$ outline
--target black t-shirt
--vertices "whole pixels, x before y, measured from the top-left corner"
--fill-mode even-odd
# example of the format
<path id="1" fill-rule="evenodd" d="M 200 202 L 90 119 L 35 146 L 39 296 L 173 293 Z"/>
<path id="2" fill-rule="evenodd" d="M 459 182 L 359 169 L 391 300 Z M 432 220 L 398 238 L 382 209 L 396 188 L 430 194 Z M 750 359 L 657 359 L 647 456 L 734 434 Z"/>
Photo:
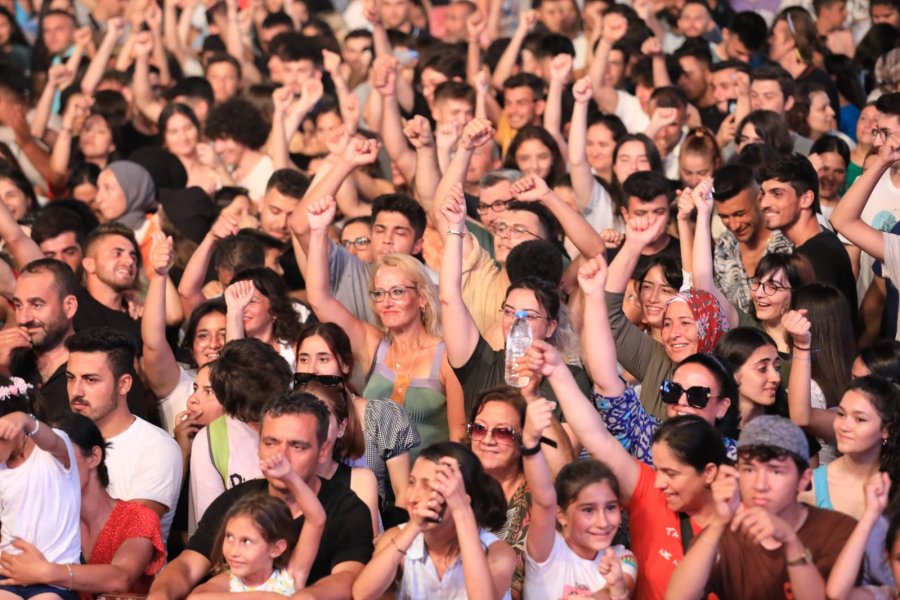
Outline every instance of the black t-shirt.
<path id="1" fill-rule="evenodd" d="M 140 320 L 135 320 L 126 312 L 113 310 L 105 306 L 91 296 L 85 288 L 81 287 L 75 294 L 78 302 L 78 308 L 73 320 L 76 332 L 93 327 L 99 327 L 106 326 L 128 334 L 133 337 L 137 346 L 138 355 L 141 355 L 142 341 Z"/>
<path id="2" fill-rule="evenodd" d="M 680 245 L 678 239 L 670 235 L 669 240 L 666 246 L 660 252 L 650 255 L 641 255 L 634 272 L 641 273 L 648 269 L 652 260 L 657 256 L 667 256 L 673 259 L 680 267 L 681 263 Z M 610 264 L 619 251 L 619 248 L 607 250 L 607 260 Z"/>
<path id="3" fill-rule="evenodd" d="M 332 569 L 338 564 L 350 561 L 366 564 L 373 555 L 373 537 L 371 515 L 365 504 L 348 488 L 337 483 L 319 478 L 321 483 L 318 498 L 326 512 L 326 523 L 317 555 L 308 578 L 309 585 L 331 574 Z M 186 549 L 195 551 L 209 559 L 226 513 L 237 500 L 251 493 L 268 491 L 268 482 L 264 479 L 255 479 L 241 484 L 223 493 L 209 506 L 198 524 L 198 528 L 187 544 Z M 298 533 L 302 528 L 305 518 L 301 516 L 293 521 Z"/>
<path id="4" fill-rule="evenodd" d="M 723 121 L 728 115 L 719 111 L 715 104 L 699 110 L 702 125 L 710 129 L 714 133 L 718 131 Z"/>
<path id="5" fill-rule="evenodd" d="M 805 257 L 812 265 L 817 281 L 834 286 L 843 293 L 848 302 L 851 314 L 854 318 L 854 327 L 858 309 L 856 283 L 853 275 L 849 256 L 838 238 L 832 231 L 824 230 L 794 250 L 795 252 Z"/>

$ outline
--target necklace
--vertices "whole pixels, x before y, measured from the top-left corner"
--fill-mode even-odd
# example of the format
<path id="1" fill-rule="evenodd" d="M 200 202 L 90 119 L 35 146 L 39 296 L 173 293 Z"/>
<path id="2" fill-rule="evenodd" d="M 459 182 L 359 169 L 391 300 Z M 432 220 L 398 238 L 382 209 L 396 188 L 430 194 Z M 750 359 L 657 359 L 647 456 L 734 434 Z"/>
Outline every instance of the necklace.
<path id="1" fill-rule="evenodd" d="M 392 339 L 390 350 L 392 356 L 395 375 L 394 386 L 391 395 L 391 399 L 399 404 L 403 404 L 406 393 L 411 382 L 410 376 L 411 372 L 414 367 L 419 354 L 422 348 L 425 344 L 423 343 L 419 344 L 411 362 L 410 362 L 405 374 L 400 374 L 401 364 L 397 358 L 396 349 Z"/>

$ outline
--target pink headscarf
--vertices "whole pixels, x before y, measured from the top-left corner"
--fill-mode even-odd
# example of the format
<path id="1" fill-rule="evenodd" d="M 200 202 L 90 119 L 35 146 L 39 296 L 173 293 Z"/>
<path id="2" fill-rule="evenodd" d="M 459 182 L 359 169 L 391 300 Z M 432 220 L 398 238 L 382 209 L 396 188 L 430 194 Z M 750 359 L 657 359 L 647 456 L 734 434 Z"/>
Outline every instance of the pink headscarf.
<path id="1" fill-rule="evenodd" d="M 678 293 L 667 301 L 666 307 L 675 302 L 683 302 L 687 304 L 696 323 L 698 334 L 698 347 L 697 352 L 702 353 L 712 352 L 720 337 L 729 330 L 729 325 L 725 314 L 720 304 L 714 295 L 704 290 L 691 289 Z"/>

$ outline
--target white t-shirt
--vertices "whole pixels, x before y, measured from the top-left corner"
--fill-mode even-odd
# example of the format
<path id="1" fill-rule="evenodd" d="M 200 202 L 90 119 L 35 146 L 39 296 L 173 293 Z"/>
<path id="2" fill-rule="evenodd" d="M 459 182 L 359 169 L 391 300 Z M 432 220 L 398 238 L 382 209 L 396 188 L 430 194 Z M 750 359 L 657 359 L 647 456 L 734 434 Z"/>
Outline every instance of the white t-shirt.
<path id="1" fill-rule="evenodd" d="M 900 288 L 900 236 L 886 232 L 883 233 L 884 247 L 884 267 L 882 272 L 884 277 L 891 280 L 895 287 Z M 900 342 L 900 312 L 896 315 L 893 315 L 897 323 L 897 332 L 894 337 Z"/>
<path id="2" fill-rule="evenodd" d="M 251 200 L 256 201 L 260 201 L 264 196 L 269 179 L 274 172 L 274 164 L 271 158 L 267 155 L 263 155 L 254 167 L 243 178 L 236 182 L 236 185 L 247 189 Z"/>
<path id="3" fill-rule="evenodd" d="M 556 532 L 554 544 L 548 559 L 542 563 L 535 562 L 526 552 L 525 578 L 523 585 L 523 600 L 547 600 L 592 594 L 606 587 L 606 580 L 597 569 L 604 552 L 599 552 L 594 560 L 587 560 L 580 557 L 569 548 L 561 534 Z M 612 548 L 620 560 L 623 574 L 636 580 L 637 574 L 637 565 L 635 557 L 632 552 L 623 546 L 617 545 Z"/>
<path id="4" fill-rule="evenodd" d="M 179 378 L 173 390 L 165 397 L 160 400 L 159 405 L 159 411 L 162 428 L 171 435 L 174 435 L 174 431 L 176 424 L 175 418 L 177 414 L 186 410 L 187 406 L 187 401 L 193 392 L 193 387 L 196 377 L 196 369 L 185 369 L 182 365 L 178 365 L 179 371 Z"/>
<path id="5" fill-rule="evenodd" d="M 191 535 L 196 530 L 197 524 L 210 504 L 222 493 L 248 480 L 262 477 L 258 456 L 259 434 L 253 427 L 237 419 L 226 415 L 229 457 L 228 468 L 229 477 L 226 485 L 212 460 L 209 442 L 208 426 L 203 428 L 195 435 L 192 445 L 190 464 L 190 492 L 188 530 Z"/>
<path id="6" fill-rule="evenodd" d="M 81 489 L 72 442 L 64 431 L 53 429 L 64 440 L 71 466 L 67 469 L 48 452 L 36 447 L 22 465 L 11 469 L 3 462 L 0 466 L 0 550 L 15 553 L 19 551 L 6 547 L 15 539 L 21 539 L 36 546 L 49 562 L 56 563 L 79 563 L 81 554 L 80 523 Z"/>
<path id="7" fill-rule="evenodd" d="M 637 97 L 625 91 L 617 90 L 618 101 L 615 112 L 615 115 L 621 119 L 626 128 L 629 133 L 645 133 L 649 125 L 650 121 L 649 117 L 643 110 Z"/>
<path id="8" fill-rule="evenodd" d="M 123 500 L 150 500 L 166 506 L 167 510 L 161 518 L 162 538 L 167 539 L 178 500 L 182 478 L 182 457 L 180 449 L 174 439 L 161 429 L 139 418 L 135 418 L 132 424 L 123 432 L 106 440 L 111 444 L 107 451 L 106 464 L 110 479 L 108 491 L 112 497 Z"/>

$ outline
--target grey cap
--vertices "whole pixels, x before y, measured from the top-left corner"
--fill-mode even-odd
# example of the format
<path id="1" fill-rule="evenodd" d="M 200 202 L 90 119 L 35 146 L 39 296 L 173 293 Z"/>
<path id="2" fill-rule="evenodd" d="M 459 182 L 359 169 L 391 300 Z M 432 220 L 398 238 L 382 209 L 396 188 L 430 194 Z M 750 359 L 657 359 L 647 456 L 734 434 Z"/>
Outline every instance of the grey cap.
<path id="1" fill-rule="evenodd" d="M 773 415 L 763 415 L 753 419 L 742 429 L 738 442 L 738 449 L 753 446 L 767 446 L 791 452 L 806 461 L 809 461 L 809 446 L 805 435 L 799 427 L 787 418 Z"/>

